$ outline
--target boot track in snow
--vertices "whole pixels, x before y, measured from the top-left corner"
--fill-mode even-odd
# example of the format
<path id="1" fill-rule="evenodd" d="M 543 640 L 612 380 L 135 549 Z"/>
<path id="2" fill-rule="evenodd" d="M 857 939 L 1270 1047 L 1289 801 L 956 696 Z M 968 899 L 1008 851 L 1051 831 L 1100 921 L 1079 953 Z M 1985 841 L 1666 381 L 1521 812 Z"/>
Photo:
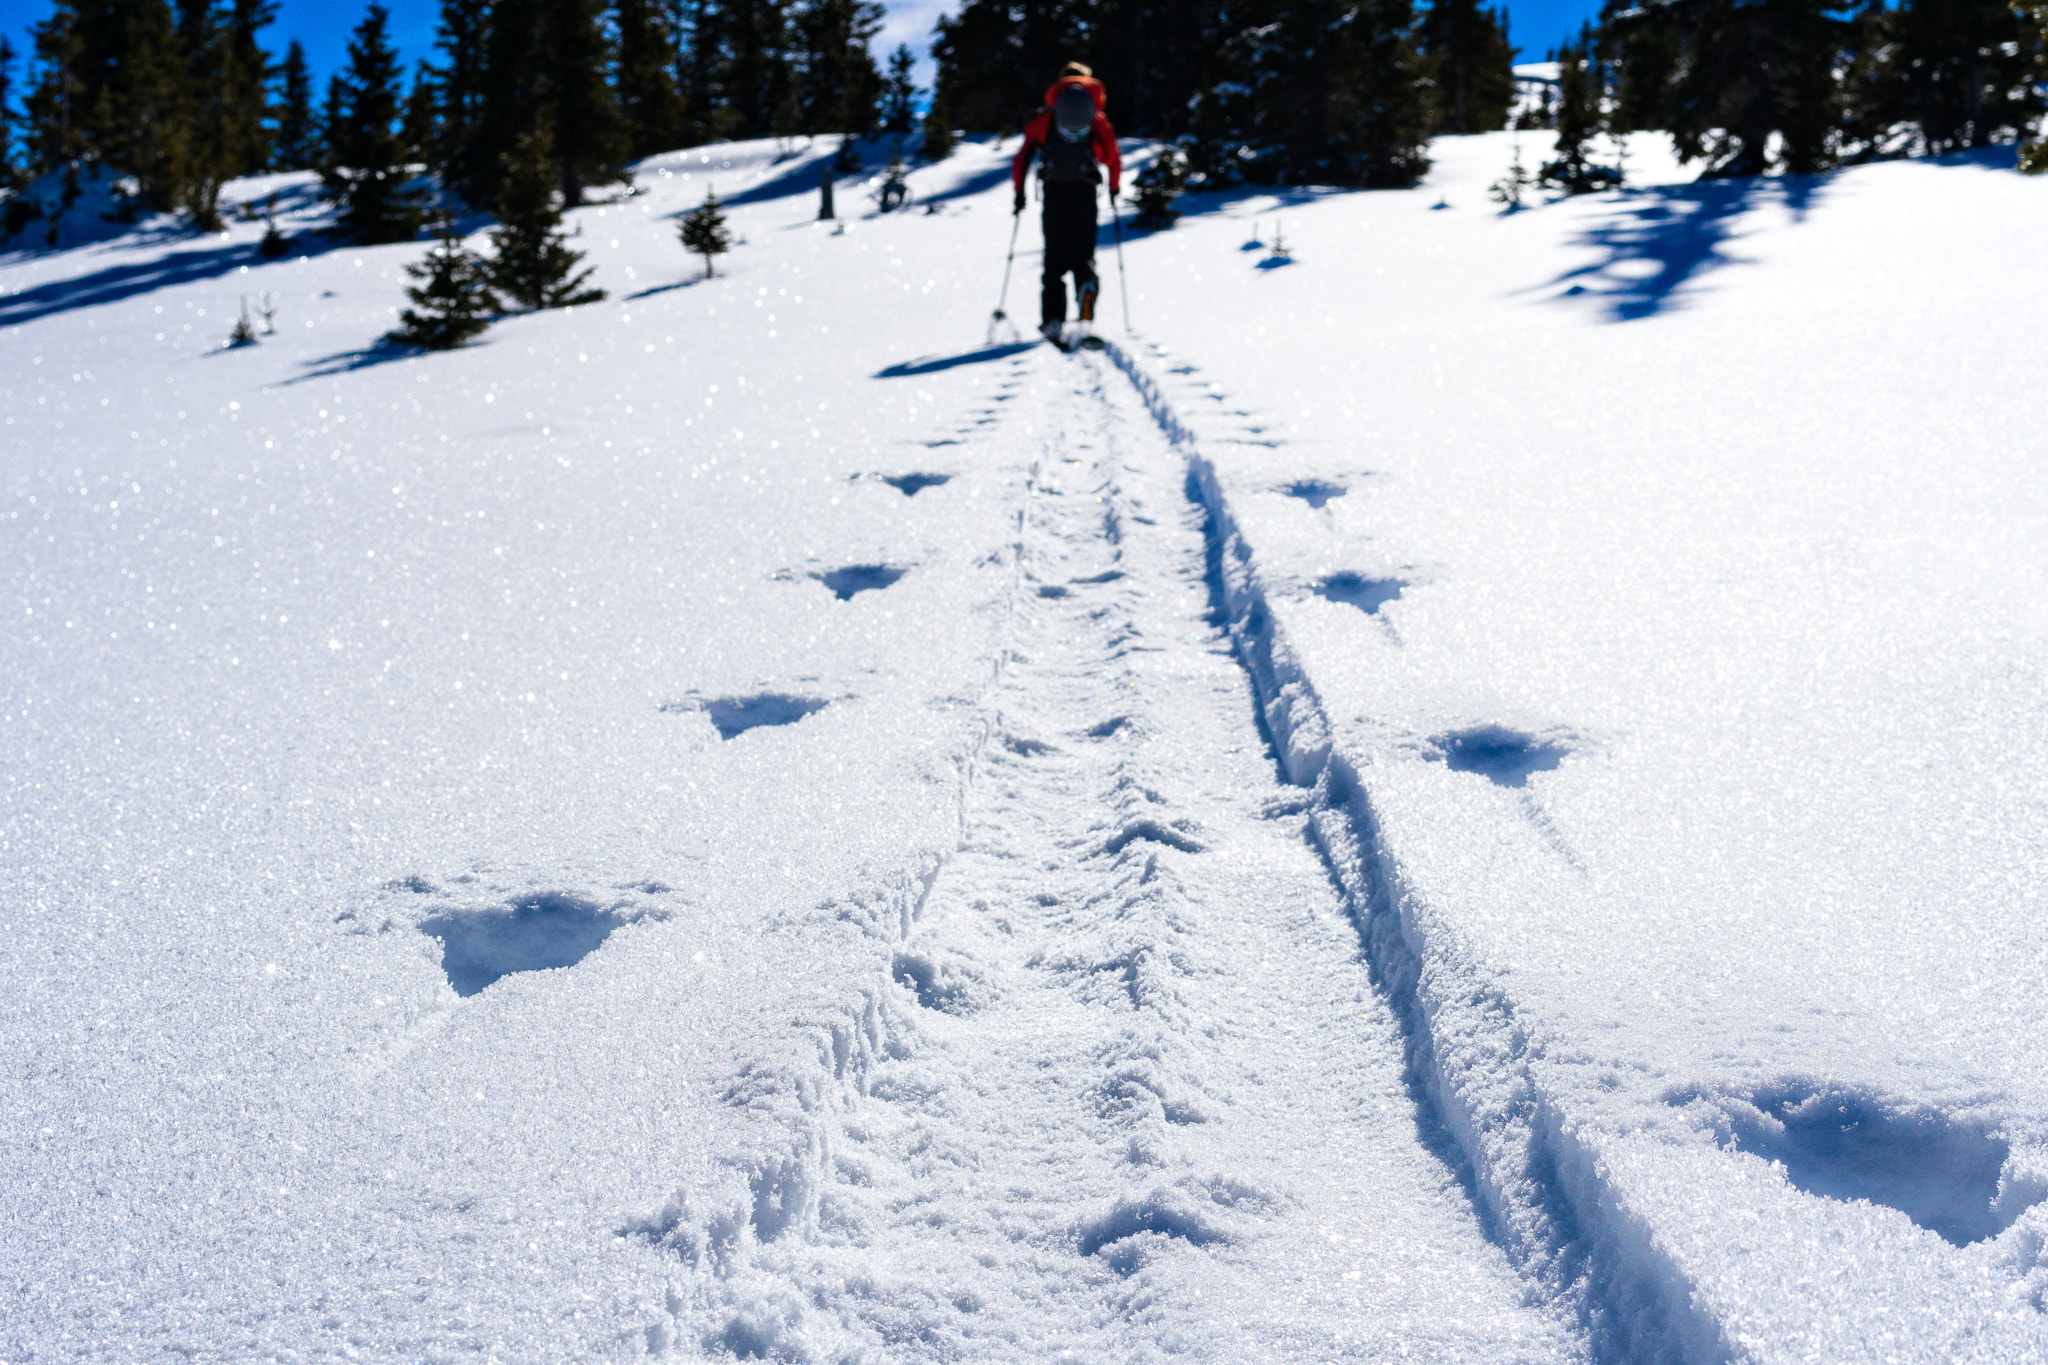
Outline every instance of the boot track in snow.
<path id="1" fill-rule="evenodd" d="M 1039 355 L 1026 371 L 1035 412 L 1005 419 L 1037 433 L 1015 553 L 1007 649 L 981 702 L 989 727 L 966 779 L 960 847 L 905 900 L 886 985 L 832 1037 L 835 1079 L 816 1082 L 794 1153 L 753 1171 L 752 1204 L 719 1227 L 677 1205 L 639 1231 L 714 1273 L 649 1340 L 694 1339 L 713 1349 L 777 1358 L 1565 1361 L 1585 1358 L 1582 1336 L 1537 1297 L 1487 1234 L 1458 1169 L 1463 1158 L 1413 1084 L 1402 1021 L 1361 956 L 1351 891 L 1331 879 L 1324 790 L 1304 791 L 1277 762 L 1225 621 L 1210 517 L 1155 389 L 1130 385 L 1104 357 Z"/>

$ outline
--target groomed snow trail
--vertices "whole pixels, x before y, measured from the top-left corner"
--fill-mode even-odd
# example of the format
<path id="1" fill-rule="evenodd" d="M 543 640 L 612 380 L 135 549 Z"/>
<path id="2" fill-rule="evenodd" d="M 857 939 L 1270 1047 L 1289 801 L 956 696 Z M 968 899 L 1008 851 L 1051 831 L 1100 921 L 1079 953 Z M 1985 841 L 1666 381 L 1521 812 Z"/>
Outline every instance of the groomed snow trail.
<path id="1" fill-rule="evenodd" d="M 1283 783 L 1258 725 L 1248 682 L 1212 609 L 1202 510 L 1188 498 L 1186 463 L 1111 363 L 1044 352 L 1024 368 L 1026 396 L 982 441 L 1028 436 L 1036 450 L 1018 536 L 1010 645 L 986 704 L 992 728 L 970 782 L 960 850 L 940 868 L 893 960 L 885 1042 L 834 1138 L 814 1236 L 760 1244 L 696 1332 L 737 1353 L 839 1359 L 876 1349 L 889 1360 L 1560 1361 L 1583 1355 L 1489 1242 L 1453 1172 L 1435 1153 L 1404 1079 L 1400 1031 L 1361 959 L 1358 934 L 1307 836 L 1305 793 Z"/>

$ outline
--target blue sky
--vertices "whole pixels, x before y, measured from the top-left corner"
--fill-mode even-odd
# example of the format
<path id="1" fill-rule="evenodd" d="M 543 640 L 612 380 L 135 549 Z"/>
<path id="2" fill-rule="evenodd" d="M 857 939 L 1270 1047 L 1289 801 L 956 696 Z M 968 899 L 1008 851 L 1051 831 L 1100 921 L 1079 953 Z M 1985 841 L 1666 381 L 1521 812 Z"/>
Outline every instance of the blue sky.
<path id="1" fill-rule="evenodd" d="M 266 45 L 280 54 L 294 36 L 305 45 L 311 63 L 321 79 L 343 61 L 349 30 L 360 20 L 363 5 L 323 0 L 281 0 L 277 22 L 266 32 Z M 1507 0 L 1511 33 L 1524 61 L 1541 60 L 1546 50 L 1566 39 L 1582 21 L 1597 15 L 1599 0 Z M 908 42 L 923 59 L 934 19 L 954 7 L 950 0 L 913 0 L 887 5 L 888 15 L 877 51 L 884 54 L 900 42 Z M 433 0 L 386 0 L 393 16 L 392 35 L 410 63 L 430 56 L 438 5 Z M 21 51 L 28 48 L 27 27 L 49 14 L 49 0 L 0 0 L 0 28 Z M 925 79 L 929 80 L 929 58 L 922 63 Z"/>

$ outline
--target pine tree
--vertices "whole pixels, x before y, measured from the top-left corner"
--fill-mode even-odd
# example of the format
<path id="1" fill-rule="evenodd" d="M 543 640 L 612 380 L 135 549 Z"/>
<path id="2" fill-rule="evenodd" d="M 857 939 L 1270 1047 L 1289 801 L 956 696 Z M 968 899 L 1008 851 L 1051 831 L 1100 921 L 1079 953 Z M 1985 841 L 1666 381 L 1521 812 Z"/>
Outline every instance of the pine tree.
<path id="1" fill-rule="evenodd" d="M 336 73 L 329 76 L 318 125 L 317 153 L 316 164 L 325 179 L 336 162 L 336 148 L 348 140 L 348 130 L 343 126 L 347 115 L 348 90 L 341 74 Z"/>
<path id="2" fill-rule="evenodd" d="M 276 0 L 230 0 L 221 36 L 223 83 L 217 95 L 224 107 L 224 137 L 229 173 L 234 176 L 255 174 L 271 166 L 271 134 L 265 123 L 268 112 L 266 85 L 270 62 L 260 40 L 260 31 L 275 21 Z"/>
<path id="3" fill-rule="evenodd" d="M 11 44 L 4 36 L 0 36 L 0 189 L 14 189 L 24 179 L 15 157 L 15 115 L 13 105 L 13 69 L 17 54 Z"/>
<path id="4" fill-rule="evenodd" d="M 613 17 L 617 38 L 617 94 L 621 117 L 625 125 L 628 156 L 635 160 L 681 145 L 682 112 L 673 73 L 678 57 L 674 35 L 658 0 L 616 0 Z"/>
<path id="5" fill-rule="evenodd" d="M 411 89 L 404 102 L 398 137 L 404 159 L 409 163 L 435 164 L 439 162 L 442 135 L 439 123 L 442 101 L 435 72 L 424 61 L 416 69 Z"/>
<path id="6" fill-rule="evenodd" d="M 438 122 L 442 140 L 431 159 L 441 170 L 445 182 L 460 198 L 477 205 L 492 202 L 500 173 L 500 158 L 487 139 L 486 61 L 490 31 L 488 0 L 442 0 L 435 42 L 443 63 L 436 72 L 441 104 Z"/>
<path id="7" fill-rule="evenodd" d="M 542 106 L 547 116 L 565 207 L 582 205 L 587 188 L 621 181 L 628 155 L 627 130 L 613 89 L 607 78 L 613 52 L 604 25 L 602 0 L 547 0 L 543 7 L 545 43 L 540 69 Z"/>
<path id="8" fill-rule="evenodd" d="M 865 134 L 875 129 L 883 82 L 870 48 L 883 19 L 883 7 L 872 0 L 806 0 L 794 17 L 793 30 L 797 41 L 794 80 L 801 133 L 835 132 Z"/>
<path id="9" fill-rule="evenodd" d="M 39 79 L 29 97 L 30 146 L 38 170 L 45 172 L 63 171 L 75 182 L 80 165 L 88 161 L 135 176 L 142 204 L 161 209 L 179 208 L 185 199 L 188 129 L 184 79 L 174 17 L 166 0 L 120 0 L 116 3 L 57 0 L 50 17 L 33 28 Z"/>
<path id="10" fill-rule="evenodd" d="M 1583 27 L 1579 36 L 1552 54 L 1559 67 L 1554 160 L 1540 171 L 1539 182 L 1565 189 L 1568 194 L 1587 193 L 1613 184 L 1613 172 L 1590 165 L 1587 146 L 1603 129 L 1604 74 L 1591 54 L 1593 34 L 1589 25 Z"/>
<path id="11" fill-rule="evenodd" d="M 680 145 L 695 146 L 727 135 L 735 115 L 723 97 L 721 83 L 723 61 L 720 18 L 712 0 L 678 0 L 678 44 L 681 54 L 677 69 Z"/>
<path id="12" fill-rule="evenodd" d="M 2040 29 L 2004 0 L 1903 0 L 1896 9 L 1880 8 L 1867 15 L 1873 29 L 1869 46 L 1883 54 L 1882 66 L 1873 84 L 1878 137 L 1905 124 L 1917 132 L 1919 149 L 1931 155 L 2020 137 L 2044 109 L 2041 91 L 2030 76 L 2041 50 Z"/>
<path id="13" fill-rule="evenodd" d="M 416 235 L 421 215 L 418 195 L 407 185 L 411 175 L 406 152 L 396 129 L 399 114 L 398 59 L 387 38 L 389 10 L 373 1 L 351 37 L 347 71 L 330 86 L 327 162 L 323 175 L 328 196 L 338 205 L 339 230 L 358 243 L 375 244 L 409 241 Z"/>
<path id="14" fill-rule="evenodd" d="M 1233 79 L 1215 82 L 1199 94 L 1191 164 L 1204 183 L 1313 183 L 1368 188 L 1411 186 L 1429 166 L 1426 144 L 1431 119 L 1408 0 L 1258 0 L 1242 13 L 1249 22 L 1224 43 L 1220 65 Z"/>
<path id="15" fill-rule="evenodd" d="M 319 138 L 312 108 L 311 77 L 302 44 L 293 39 L 279 70 L 280 96 L 273 113 L 275 127 L 271 140 L 270 168 L 279 170 L 308 168 L 319 160 Z"/>
<path id="16" fill-rule="evenodd" d="M 1834 160 L 1842 94 L 1834 73 L 1853 34 L 1841 0 L 1669 0 L 1611 20 L 1625 41 L 1669 44 L 1677 53 L 1662 103 L 1675 150 L 1682 161 L 1706 160 L 1703 177 L 1757 176 L 1776 164 L 1797 175 L 1822 169 Z"/>
<path id="17" fill-rule="evenodd" d="M 780 0 L 722 0 L 712 10 L 713 30 L 696 35 L 698 43 L 711 39 L 716 67 L 714 104 L 722 106 L 715 116 L 715 135 L 740 139 L 775 135 L 778 112 L 789 98 L 795 75 L 788 55 L 792 45 L 789 18 Z"/>
<path id="18" fill-rule="evenodd" d="M 922 139 L 918 155 L 927 162 L 934 163 L 944 160 L 952 154 L 956 146 L 956 138 L 948 107 L 936 97 L 924 121 Z"/>
<path id="19" fill-rule="evenodd" d="M 432 350 L 452 349 L 485 331 L 498 308 L 487 264 L 465 245 L 456 228 L 453 213 L 445 205 L 436 223 L 436 243 L 423 261 L 406 266 L 407 274 L 417 282 L 406 290 L 413 305 L 400 313 L 400 327 L 387 334 L 388 342 Z"/>
<path id="20" fill-rule="evenodd" d="M 1180 215 L 1171 207 L 1186 183 L 1186 156 L 1178 147 L 1168 146 L 1161 149 L 1134 180 L 1137 211 L 1133 221 L 1136 226 L 1152 230 L 1170 228 Z"/>
<path id="21" fill-rule="evenodd" d="M 908 135 L 913 129 L 917 89 L 914 78 L 915 56 L 907 44 L 900 44 L 891 55 L 883 84 L 878 114 L 882 131 L 899 135 Z"/>
<path id="22" fill-rule="evenodd" d="M 1504 129 L 1514 99 L 1513 48 L 1509 40 L 1505 13 L 1481 8 L 1477 0 L 1433 0 L 1418 28 L 1428 74 L 1436 94 L 1437 132 L 1458 134 Z"/>
<path id="23" fill-rule="evenodd" d="M 556 198 L 561 173 L 554 159 L 551 130 L 544 123 L 521 139 L 514 152 L 507 156 L 499 204 L 500 226 L 492 232 L 491 282 L 498 291 L 525 309 L 534 310 L 578 305 L 603 299 L 604 290 L 584 287 L 593 269 L 578 270 L 583 255 L 568 247 Z"/>
<path id="24" fill-rule="evenodd" d="M 495 0 L 486 11 L 479 111 L 474 125 L 476 141 L 465 160 L 465 169 L 477 179 L 468 192 L 480 202 L 496 202 L 504 192 L 505 157 L 516 154 L 520 140 L 547 122 L 564 203 L 571 207 L 581 204 L 588 188 L 621 180 L 629 151 L 628 131 L 608 76 L 612 53 L 599 0 Z"/>
<path id="25" fill-rule="evenodd" d="M 679 238 L 686 250 L 704 257 L 707 280 L 715 274 L 713 264 L 716 255 L 726 253 L 730 248 L 731 240 L 716 192 L 708 191 L 703 205 L 684 215 L 679 228 Z"/>

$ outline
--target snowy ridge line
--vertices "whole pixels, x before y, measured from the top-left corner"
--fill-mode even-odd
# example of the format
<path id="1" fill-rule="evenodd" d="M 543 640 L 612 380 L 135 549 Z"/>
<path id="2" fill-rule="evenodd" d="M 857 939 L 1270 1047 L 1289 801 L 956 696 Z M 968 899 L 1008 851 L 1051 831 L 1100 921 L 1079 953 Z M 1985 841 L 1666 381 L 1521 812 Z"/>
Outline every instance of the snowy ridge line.
<path id="1" fill-rule="evenodd" d="M 1132 384 L 1163 433 L 1188 456 L 1190 494 L 1204 506 L 1210 522 L 1212 587 L 1287 777 L 1312 791 L 1311 837 L 1349 904 L 1374 978 L 1400 1021 L 1406 1040 L 1411 1082 L 1425 1117 L 1439 1127 L 1487 1231 L 1552 1304 L 1577 1320 L 1596 1360 L 1704 1365 L 1741 1356 L 1717 1323 L 1694 1307 L 1694 1287 L 1611 1179 L 1603 1159 L 1545 1092 L 1531 1067 L 1543 1048 L 1517 1019 L 1513 1001 L 1479 969 L 1475 955 L 1422 887 L 1411 885 L 1381 834 L 1367 770 L 1337 748 L 1322 700 L 1269 603 L 1255 555 L 1195 429 L 1176 411 L 1161 381 L 1123 346 L 1107 340 L 1104 351 Z"/>

